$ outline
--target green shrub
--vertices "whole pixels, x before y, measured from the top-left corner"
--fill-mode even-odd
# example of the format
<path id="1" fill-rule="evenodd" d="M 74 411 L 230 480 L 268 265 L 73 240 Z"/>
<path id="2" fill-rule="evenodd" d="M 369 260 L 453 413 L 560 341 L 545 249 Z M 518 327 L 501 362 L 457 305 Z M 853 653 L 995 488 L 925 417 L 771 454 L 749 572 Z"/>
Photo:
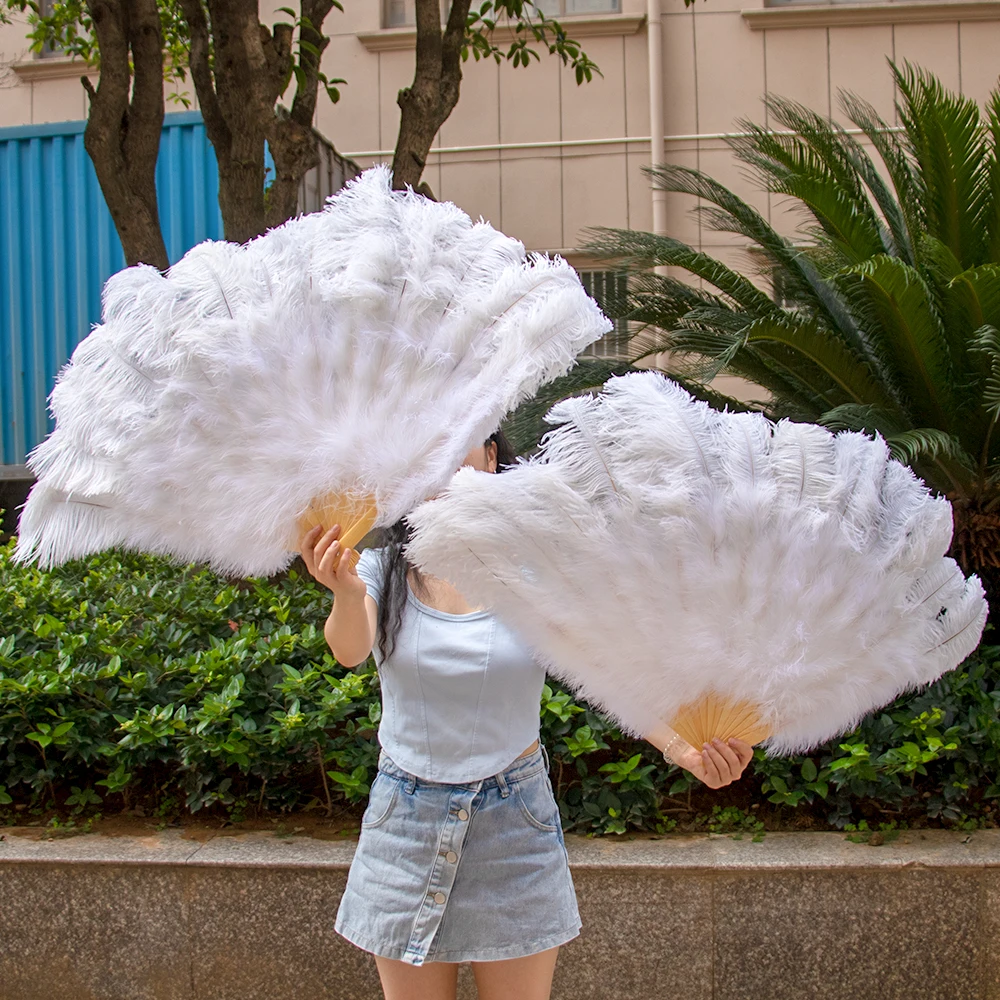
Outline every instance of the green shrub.
<path id="1" fill-rule="evenodd" d="M 334 661 L 321 634 L 330 596 L 309 578 L 292 571 L 277 581 L 227 581 L 200 567 L 177 567 L 154 557 L 107 553 L 48 572 L 13 564 L 9 544 L 0 549 L 0 814 L 11 819 L 14 804 L 72 814 L 137 805 L 164 817 L 208 807 L 224 810 L 236 821 L 257 811 L 288 811 L 318 806 L 360 811 L 376 766 L 380 695 L 373 665 L 347 672 Z M 552 775 L 566 828 L 585 832 L 666 831 L 680 819 L 711 830 L 754 830 L 766 817 L 771 825 L 792 814 L 810 813 L 838 826 L 888 812 L 906 821 L 981 822 L 1000 773 L 1000 648 L 986 648 L 940 682 L 865 720 L 856 732 L 806 757 L 768 760 L 758 751 L 751 776 L 724 792 L 710 792 L 665 762 L 647 743 L 627 739 L 609 722 L 554 683 L 545 687 L 541 707 L 542 737 L 552 756 Z M 762 810 L 751 820 L 735 822 L 754 794 Z"/>

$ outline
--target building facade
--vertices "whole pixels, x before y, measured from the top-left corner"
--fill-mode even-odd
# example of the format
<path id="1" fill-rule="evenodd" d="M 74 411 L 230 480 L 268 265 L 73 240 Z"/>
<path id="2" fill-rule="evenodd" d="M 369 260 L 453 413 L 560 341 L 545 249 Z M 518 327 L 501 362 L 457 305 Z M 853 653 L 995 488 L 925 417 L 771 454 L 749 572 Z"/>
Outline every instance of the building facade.
<path id="1" fill-rule="evenodd" d="M 893 2 L 764 4 L 764 0 L 699 0 L 689 8 L 680 0 L 543 0 L 544 9 L 559 16 L 602 71 L 592 82 L 577 86 L 570 70 L 545 53 L 527 69 L 489 62 L 466 62 L 460 104 L 440 132 L 424 176 L 438 197 L 454 201 L 476 218 L 481 215 L 534 250 L 560 251 L 582 266 L 588 262 L 579 252 L 589 226 L 653 228 L 652 196 L 643 168 L 651 161 L 651 106 L 661 108 L 664 160 L 701 168 L 745 196 L 784 231 L 794 230 L 795 219 L 786 206 L 757 191 L 741 173 L 723 139 L 743 117 L 767 124 L 761 96 L 776 93 L 838 117 L 837 92 L 844 87 L 866 97 L 885 116 L 893 118 L 893 86 L 887 59 L 910 60 L 936 73 L 948 85 L 982 101 L 1000 75 L 1000 2 L 993 0 L 904 0 Z M 347 79 L 339 105 L 320 100 L 317 129 L 362 166 L 390 159 L 398 125 L 397 92 L 413 78 L 412 0 L 356 0 L 326 19 L 332 40 L 323 57 L 326 74 Z M 86 117 L 86 102 L 77 67 L 55 53 L 39 59 L 28 52 L 23 25 L 0 26 L 0 127 Z M 700 230 L 688 197 L 669 196 L 663 226 L 670 234 L 732 261 L 739 257 L 732 240 Z M 650 74 L 650 13 L 662 51 L 662 68 Z"/>
<path id="2" fill-rule="evenodd" d="M 454 201 L 474 217 L 481 216 L 534 250 L 563 253 L 578 268 L 599 299 L 613 282 L 582 249 L 590 226 L 660 229 L 742 269 L 753 268 L 737 239 L 701 228 L 688 196 L 664 194 L 654 224 L 654 197 L 643 169 L 654 159 L 701 168 L 754 204 L 781 231 L 792 236 L 799 220 L 787 201 L 764 194 L 743 173 L 724 140 L 745 118 L 767 125 L 762 96 L 778 94 L 840 119 L 837 92 L 850 89 L 868 100 L 892 122 L 894 93 L 888 60 L 908 60 L 937 74 L 946 85 L 983 101 L 1000 75 L 1000 0 L 865 0 L 855 3 L 773 0 L 698 0 L 688 8 L 682 0 L 541 0 L 544 10 L 559 17 L 602 71 L 592 82 L 577 86 L 572 71 L 545 52 L 527 68 L 470 59 L 465 65 L 460 103 L 438 135 L 424 175 L 437 197 Z M 327 75 L 347 79 L 337 106 L 321 98 L 315 123 L 318 130 L 361 166 L 390 161 L 400 119 L 395 95 L 412 80 L 414 64 L 413 0 L 354 0 L 326 20 L 331 40 L 322 60 Z M 85 117 L 86 103 L 78 65 L 56 53 L 30 54 L 23 23 L 0 27 L 0 128 Z"/>

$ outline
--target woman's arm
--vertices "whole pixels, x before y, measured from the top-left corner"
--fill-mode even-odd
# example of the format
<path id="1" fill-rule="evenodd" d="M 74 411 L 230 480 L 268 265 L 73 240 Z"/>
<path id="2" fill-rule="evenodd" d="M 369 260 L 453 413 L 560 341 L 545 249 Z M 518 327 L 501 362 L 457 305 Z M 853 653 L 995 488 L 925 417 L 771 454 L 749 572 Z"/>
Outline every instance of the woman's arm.
<path id="1" fill-rule="evenodd" d="M 753 747 L 743 741 L 732 739 L 726 742 L 716 739 L 699 750 L 686 742 L 672 729 L 664 724 L 644 737 L 680 767 L 690 772 L 710 788 L 721 788 L 738 780 L 753 757 Z"/>
<path id="2" fill-rule="evenodd" d="M 336 525 L 323 534 L 321 527 L 314 528 L 304 539 L 302 555 L 310 574 L 334 593 L 334 603 L 324 627 L 324 635 L 333 654 L 341 665 L 350 668 L 366 661 L 373 647 L 377 620 L 377 604 L 367 593 L 367 588 L 356 572 L 352 549 L 342 549 L 339 542 L 340 526 Z"/>

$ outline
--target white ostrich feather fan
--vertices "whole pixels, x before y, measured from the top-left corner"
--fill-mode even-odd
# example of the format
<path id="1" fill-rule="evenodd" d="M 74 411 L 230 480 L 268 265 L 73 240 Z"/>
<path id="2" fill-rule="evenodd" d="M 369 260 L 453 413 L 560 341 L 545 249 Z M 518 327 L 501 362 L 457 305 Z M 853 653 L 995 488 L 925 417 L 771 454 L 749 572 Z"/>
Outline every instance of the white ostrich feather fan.
<path id="1" fill-rule="evenodd" d="M 774 424 L 758 414 L 718 413 L 657 373 L 643 373 L 611 380 L 600 396 L 568 399 L 554 407 L 547 418 L 553 424 L 538 457 L 497 477 L 462 469 L 441 496 L 419 506 L 408 518 L 415 531 L 408 555 L 424 570 L 453 582 L 472 601 L 491 606 L 548 660 L 550 667 L 635 734 L 653 734 L 667 722 L 692 744 L 736 736 L 780 752 L 806 749 L 852 727 L 866 712 L 954 667 L 977 646 L 987 613 L 982 587 L 945 556 L 953 532 L 950 506 L 889 455 L 884 441 L 787 421 Z"/>
<path id="2" fill-rule="evenodd" d="M 575 355 L 611 327 L 564 260 L 526 254 L 522 245 L 452 205 L 392 190 L 389 171 L 375 167 L 330 200 L 324 211 L 294 220 L 243 246 L 213 241 L 194 247 L 164 276 L 151 267 L 130 267 L 111 278 L 104 291 L 104 322 L 79 345 L 50 397 L 57 428 L 28 460 L 38 479 L 21 517 L 18 556 L 48 566 L 115 545 L 157 552 L 243 574 L 269 574 L 287 565 L 309 526 L 338 521 L 350 530 L 343 541 L 352 545 L 374 524 L 390 524 L 446 483 L 468 449 L 494 431 L 507 411 L 571 365 Z"/>

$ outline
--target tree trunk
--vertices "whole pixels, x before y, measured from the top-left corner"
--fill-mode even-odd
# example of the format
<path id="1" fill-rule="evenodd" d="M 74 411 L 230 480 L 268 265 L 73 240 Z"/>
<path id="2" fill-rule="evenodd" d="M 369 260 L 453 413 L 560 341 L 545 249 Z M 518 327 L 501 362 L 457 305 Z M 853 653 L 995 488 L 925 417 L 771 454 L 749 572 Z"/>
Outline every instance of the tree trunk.
<path id="1" fill-rule="evenodd" d="M 216 152 L 220 179 L 219 199 L 226 240 L 242 243 L 295 215 L 299 185 L 305 173 L 318 163 L 316 139 L 311 127 L 317 101 L 319 57 L 303 50 L 299 84 L 291 113 L 275 108 L 293 70 L 291 25 L 276 24 L 273 33 L 259 22 L 257 0 L 207 0 L 211 28 L 201 0 L 179 0 L 191 34 L 190 65 L 208 136 Z M 329 41 L 321 32 L 322 22 L 333 7 L 331 0 L 303 0 L 302 13 L 311 26 L 302 25 L 302 38 L 322 53 Z M 265 193 L 264 144 L 267 140 L 275 166 L 275 176 Z"/>
<path id="2" fill-rule="evenodd" d="M 458 102 L 461 82 L 461 52 L 470 0 L 453 0 L 446 28 L 441 29 L 439 0 L 416 0 L 416 64 L 413 84 L 398 93 L 397 102 L 401 110 L 400 126 L 393 162 L 393 188 L 400 191 L 409 186 L 419 191 L 421 178 L 431 146 L 436 135 Z"/>
<path id="3" fill-rule="evenodd" d="M 163 39 L 155 0 L 88 0 L 88 12 L 92 18 L 100 54 L 100 75 L 96 90 L 86 77 L 81 79 L 90 96 L 90 109 L 83 143 L 94 165 L 101 188 L 122 244 L 127 264 L 146 263 L 163 270 L 170 266 L 158 216 L 155 172 L 164 115 L 163 82 Z"/>

